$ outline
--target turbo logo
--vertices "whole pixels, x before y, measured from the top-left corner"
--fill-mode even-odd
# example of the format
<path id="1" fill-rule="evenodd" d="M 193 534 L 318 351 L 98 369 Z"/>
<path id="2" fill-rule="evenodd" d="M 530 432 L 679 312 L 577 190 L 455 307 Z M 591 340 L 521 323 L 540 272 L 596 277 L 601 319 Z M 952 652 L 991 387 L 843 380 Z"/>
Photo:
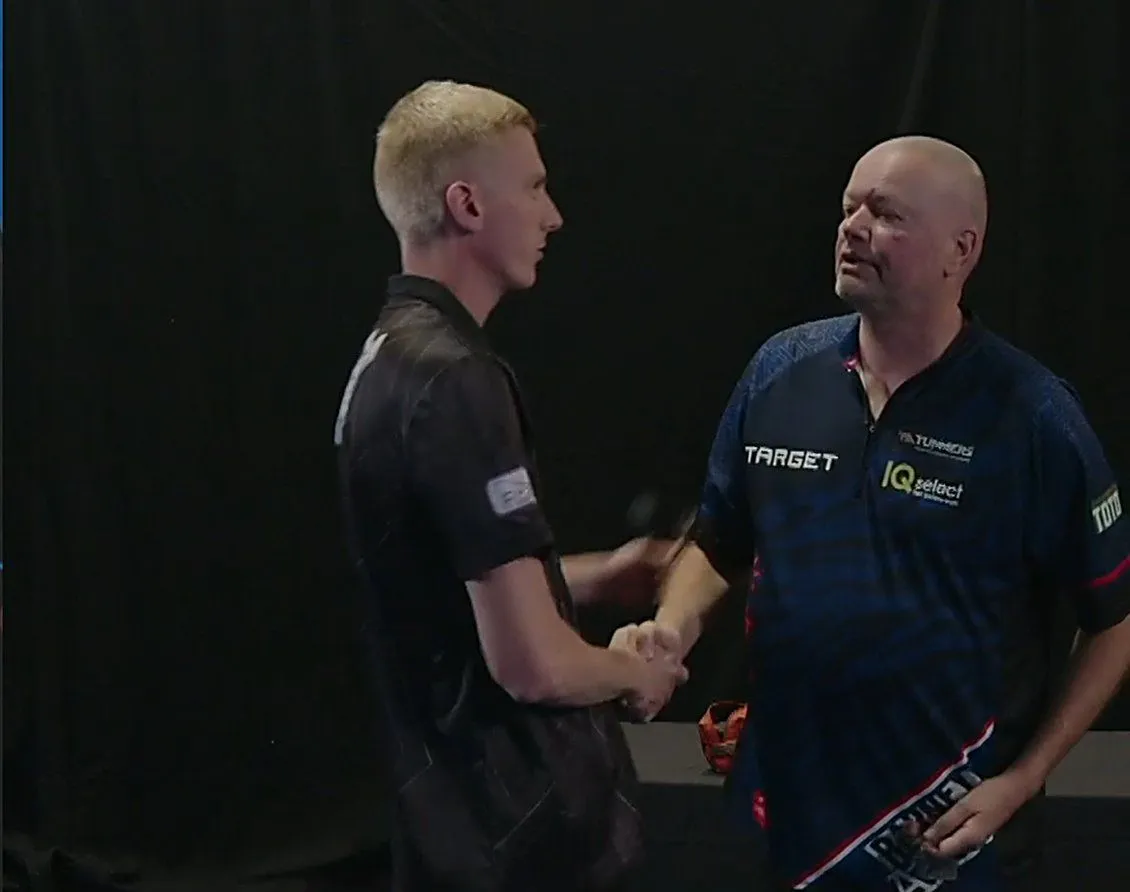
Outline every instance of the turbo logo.
<path id="1" fill-rule="evenodd" d="M 898 436 L 900 442 L 922 452 L 963 462 L 969 462 L 973 457 L 975 451 L 974 447 L 961 443 L 943 440 L 933 437 L 906 431 L 899 431 Z"/>

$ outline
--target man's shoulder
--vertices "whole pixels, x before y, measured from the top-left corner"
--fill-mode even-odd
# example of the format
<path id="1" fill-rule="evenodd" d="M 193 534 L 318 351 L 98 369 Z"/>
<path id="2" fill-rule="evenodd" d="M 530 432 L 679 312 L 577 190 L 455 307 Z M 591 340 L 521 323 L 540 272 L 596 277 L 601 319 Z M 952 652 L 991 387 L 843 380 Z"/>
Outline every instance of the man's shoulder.
<path id="1" fill-rule="evenodd" d="M 394 382 L 391 387 L 401 398 L 439 395 L 441 391 L 472 391 L 483 396 L 485 388 L 497 396 L 506 391 L 503 365 L 484 339 L 471 336 L 450 321 L 441 310 L 424 301 L 398 299 L 383 308 L 368 342 L 379 340 L 379 361 L 372 364 L 371 376 Z"/>
<path id="2" fill-rule="evenodd" d="M 1070 382 L 1031 354 L 1000 335 L 986 330 L 983 334 L 981 357 L 994 375 L 1008 382 L 1008 388 L 1023 417 L 1029 418 L 1036 428 L 1070 436 L 1089 427 L 1079 393 Z"/>
<path id="3" fill-rule="evenodd" d="M 384 337 L 388 359 L 414 365 L 423 365 L 428 369 L 437 371 L 475 359 L 489 358 L 489 353 L 479 345 L 474 343 L 448 321 L 440 310 L 422 301 L 399 301 L 382 310 L 374 332 Z"/>
<path id="4" fill-rule="evenodd" d="M 751 395 L 765 389 L 783 373 L 806 359 L 829 350 L 836 349 L 859 323 L 858 314 L 851 313 L 798 324 L 782 330 L 768 338 L 760 347 L 747 367 L 745 378 L 748 391 Z"/>
<path id="5" fill-rule="evenodd" d="M 341 443 L 347 418 L 352 426 L 361 431 L 384 430 L 384 425 L 395 424 L 397 430 L 406 430 L 407 422 L 428 408 L 437 410 L 470 400 L 479 404 L 488 399 L 496 400 L 506 396 L 505 381 L 495 357 L 440 319 L 434 319 L 428 306 L 409 306 L 383 311 L 362 345 L 349 377 L 338 415 L 335 440 Z"/>

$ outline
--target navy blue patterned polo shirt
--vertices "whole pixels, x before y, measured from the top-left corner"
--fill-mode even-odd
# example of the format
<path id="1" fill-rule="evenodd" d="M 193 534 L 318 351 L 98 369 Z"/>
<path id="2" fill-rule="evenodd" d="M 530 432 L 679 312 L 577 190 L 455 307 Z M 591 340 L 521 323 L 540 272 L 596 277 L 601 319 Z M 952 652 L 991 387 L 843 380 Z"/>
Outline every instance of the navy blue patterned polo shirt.
<path id="1" fill-rule="evenodd" d="M 877 421 L 872 418 L 858 369 L 858 315 L 848 315 L 794 327 L 771 338 L 755 356 L 729 400 L 714 441 L 694 537 L 718 570 L 733 580 L 758 563 L 747 612 L 751 683 L 749 717 L 728 786 L 735 808 L 766 835 L 774 866 L 793 889 L 935 890 L 943 878 L 920 860 L 903 832 L 908 821 L 929 824 L 979 782 L 1002 771 L 1018 757 L 1050 706 L 1052 621 L 1057 605 L 1070 604 L 1082 629 L 1093 632 L 1112 626 L 1130 614 L 1130 522 L 1123 518 L 1117 483 L 1075 394 L 1061 379 L 972 319 L 941 359 L 895 391 Z M 997 892 L 1038 845 L 1034 815 L 1038 799 L 1024 808 L 987 845 L 965 857 L 945 892 Z"/>

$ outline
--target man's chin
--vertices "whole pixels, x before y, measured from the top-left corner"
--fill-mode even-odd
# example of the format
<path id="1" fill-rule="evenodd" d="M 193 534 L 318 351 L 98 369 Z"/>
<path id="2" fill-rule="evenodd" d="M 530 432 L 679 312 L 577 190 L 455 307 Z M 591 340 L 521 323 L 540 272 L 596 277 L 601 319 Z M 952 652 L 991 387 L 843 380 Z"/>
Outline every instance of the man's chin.
<path id="1" fill-rule="evenodd" d="M 837 295 L 843 302 L 856 311 L 860 311 L 874 307 L 879 301 L 879 297 L 868 289 L 859 286 L 855 283 L 837 279 L 835 290 Z"/>
<path id="2" fill-rule="evenodd" d="M 513 291 L 525 291 L 531 289 L 536 284 L 537 278 L 536 270 L 532 270 L 524 276 L 512 276 L 508 290 Z"/>

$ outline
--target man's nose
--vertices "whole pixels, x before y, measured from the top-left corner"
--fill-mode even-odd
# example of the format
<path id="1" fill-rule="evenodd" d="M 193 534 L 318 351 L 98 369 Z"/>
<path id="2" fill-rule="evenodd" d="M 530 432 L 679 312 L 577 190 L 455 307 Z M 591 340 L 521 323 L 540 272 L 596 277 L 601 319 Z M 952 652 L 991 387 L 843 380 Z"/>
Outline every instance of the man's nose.
<path id="1" fill-rule="evenodd" d="M 850 235 L 858 239 L 866 239 L 871 225 L 871 219 L 866 208 L 857 208 L 843 218 L 840 227 L 845 235 Z"/>
<path id="2" fill-rule="evenodd" d="M 546 224 L 546 228 L 548 232 L 554 232 L 561 228 L 563 224 L 563 218 L 555 203 L 550 199 L 550 204 L 549 213 Z"/>
<path id="3" fill-rule="evenodd" d="M 860 208 L 844 217 L 840 225 L 840 229 L 844 236 L 856 240 L 866 240 L 869 230 L 869 218 L 865 209 Z"/>

